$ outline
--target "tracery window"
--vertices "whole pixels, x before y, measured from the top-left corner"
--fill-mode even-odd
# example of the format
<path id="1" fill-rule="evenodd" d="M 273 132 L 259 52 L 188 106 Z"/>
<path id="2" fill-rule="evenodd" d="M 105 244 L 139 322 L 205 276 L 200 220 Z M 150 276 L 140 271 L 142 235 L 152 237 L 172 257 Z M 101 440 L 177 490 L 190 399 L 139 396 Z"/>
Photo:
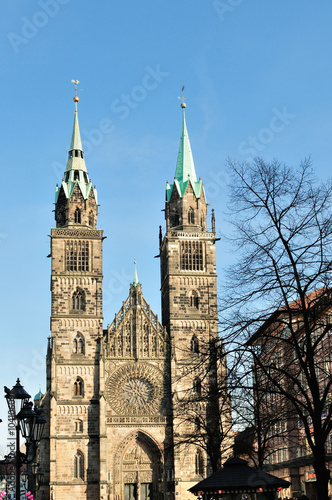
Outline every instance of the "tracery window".
<path id="1" fill-rule="evenodd" d="M 203 270 L 203 247 L 202 242 L 198 241 L 181 241 L 181 269 L 184 270 L 199 271 Z"/>
<path id="2" fill-rule="evenodd" d="M 66 243 L 66 271 L 89 271 L 89 241 L 73 240 L 68 240 Z"/>
<path id="3" fill-rule="evenodd" d="M 73 293 L 72 298 L 72 309 L 74 310 L 78 310 L 85 311 L 85 294 L 83 290 L 79 289 L 78 289 Z"/>
<path id="4" fill-rule="evenodd" d="M 84 480 L 84 457 L 83 453 L 79 450 L 77 450 L 77 452 L 74 458 L 74 476 L 75 478 Z"/>
<path id="5" fill-rule="evenodd" d="M 194 211 L 192 207 L 191 206 L 188 210 L 188 224 L 195 224 L 195 216 Z"/>
<path id="6" fill-rule="evenodd" d="M 81 221 L 81 211 L 77 206 L 74 214 L 74 219 L 75 223 L 79 223 L 80 225 Z"/>
<path id="7" fill-rule="evenodd" d="M 79 377 L 76 378 L 74 385 L 74 396 L 83 396 L 84 394 L 84 387 L 83 380 Z"/>

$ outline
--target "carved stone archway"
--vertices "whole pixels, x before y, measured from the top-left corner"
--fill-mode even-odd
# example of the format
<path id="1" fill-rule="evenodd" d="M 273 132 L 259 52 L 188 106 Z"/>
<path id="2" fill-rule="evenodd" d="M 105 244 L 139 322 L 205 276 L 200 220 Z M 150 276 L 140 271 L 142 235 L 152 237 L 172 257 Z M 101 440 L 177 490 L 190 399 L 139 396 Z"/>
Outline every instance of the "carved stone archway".
<path id="1" fill-rule="evenodd" d="M 114 500 L 160 500 L 162 488 L 162 476 L 163 472 L 162 461 L 162 453 L 159 446 L 153 438 L 145 433 L 140 431 L 135 431 L 127 436 L 120 445 L 115 456 L 113 476 L 114 480 L 113 487 L 113 496 Z"/>

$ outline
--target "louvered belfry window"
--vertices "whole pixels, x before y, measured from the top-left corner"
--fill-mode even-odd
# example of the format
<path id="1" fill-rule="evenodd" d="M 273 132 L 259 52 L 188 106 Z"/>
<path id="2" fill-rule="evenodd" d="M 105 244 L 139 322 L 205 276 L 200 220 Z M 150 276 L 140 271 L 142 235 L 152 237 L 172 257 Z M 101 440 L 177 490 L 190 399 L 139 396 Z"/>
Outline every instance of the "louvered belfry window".
<path id="1" fill-rule="evenodd" d="M 199 271 L 203 270 L 203 249 L 202 242 L 196 241 L 181 241 L 181 270 Z"/>
<path id="2" fill-rule="evenodd" d="M 70 240 L 66 242 L 66 271 L 89 271 L 89 242 L 85 241 L 77 240 Z"/>

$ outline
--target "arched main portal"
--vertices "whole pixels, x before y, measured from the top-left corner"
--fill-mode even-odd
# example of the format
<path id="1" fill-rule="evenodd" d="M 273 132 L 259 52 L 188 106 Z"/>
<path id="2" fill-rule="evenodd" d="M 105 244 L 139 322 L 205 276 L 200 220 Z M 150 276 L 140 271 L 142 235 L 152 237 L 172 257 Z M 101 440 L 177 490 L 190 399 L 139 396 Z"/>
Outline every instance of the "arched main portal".
<path id="1" fill-rule="evenodd" d="M 162 488 L 162 455 L 158 445 L 150 436 L 140 431 L 137 431 L 127 436 L 118 448 L 114 463 L 114 496 L 115 500 L 160 500 Z"/>

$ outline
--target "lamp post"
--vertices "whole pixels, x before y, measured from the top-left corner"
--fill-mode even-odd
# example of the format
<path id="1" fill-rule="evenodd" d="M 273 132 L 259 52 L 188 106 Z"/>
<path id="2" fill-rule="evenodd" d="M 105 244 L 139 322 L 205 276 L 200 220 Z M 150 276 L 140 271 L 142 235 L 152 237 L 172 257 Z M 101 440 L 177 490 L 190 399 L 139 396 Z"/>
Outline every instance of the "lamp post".
<path id="1" fill-rule="evenodd" d="M 30 464 L 34 460 L 38 444 L 40 440 L 46 420 L 41 415 L 41 410 L 35 411 L 32 409 L 33 403 L 28 401 L 31 396 L 26 392 L 21 384 L 18 378 L 16 384 L 11 390 L 5 387 L 6 397 L 10 416 L 15 423 L 16 431 L 16 455 L 15 459 L 16 477 L 16 500 L 20 500 L 20 470 L 23 463 Z M 26 442 L 26 454 L 22 455 L 20 452 L 20 431 Z"/>
<path id="2" fill-rule="evenodd" d="M 4 388 L 6 393 L 5 397 L 8 405 L 9 413 L 12 419 L 15 423 L 16 433 L 16 454 L 15 458 L 16 480 L 16 499 L 20 500 L 20 470 L 22 463 L 20 455 L 20 423 L 17 417 L 25 402 L 28 402 L 31 396 L 25 391 L 18 378 L 14 387 L 10 390 L 5 386 Z"/>

